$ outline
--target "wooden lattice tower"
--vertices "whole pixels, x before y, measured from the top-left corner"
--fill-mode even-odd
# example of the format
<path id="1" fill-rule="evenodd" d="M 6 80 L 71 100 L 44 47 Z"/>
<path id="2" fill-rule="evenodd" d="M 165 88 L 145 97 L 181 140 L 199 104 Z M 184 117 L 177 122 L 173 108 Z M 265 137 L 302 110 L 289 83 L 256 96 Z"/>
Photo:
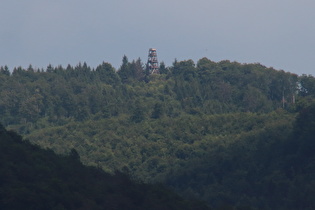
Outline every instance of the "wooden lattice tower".
<path id="1" fill-rule="evenodd" d="M 149 49 L 149 50 L 147 66 L 148 71 L 152 74 L 156 74 L 159 73 L 159 66 L 158 62 L 156 49 L 152 48 Z"/>

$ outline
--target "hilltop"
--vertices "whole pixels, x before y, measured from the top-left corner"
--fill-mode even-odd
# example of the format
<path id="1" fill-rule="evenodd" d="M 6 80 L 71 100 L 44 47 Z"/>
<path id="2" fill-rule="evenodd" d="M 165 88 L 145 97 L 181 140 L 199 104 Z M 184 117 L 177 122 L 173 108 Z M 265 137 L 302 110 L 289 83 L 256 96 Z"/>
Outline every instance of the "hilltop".
<path id="1" fill-rule="evenodd" d="M 140 60 L 129 61 L 125 55 L 120 69 L 116 70 L 108 63 L 103 63 L 94 69 L 90 68 L 86 63 L 66 67 L 49 65 L 46 70 L 14 68 L 11 75 L 3 66 L 0 76 L 0 93 L 1 121 L 7 128 L 16 130 L 32 142 L 44 148 L 49 148 L 60 154 L 68 154 L 74 147 L 84 164 L 100 168 L 110 173 L 120 170 L 129 174 L 134 179 L 149 183 L 162 183 L 167 185 L 188 198 L 195 197 L 206 201 L 215 208 L 228 205 L 240 208 L 253 207 L 263 209 L 283 209 L 310 208 L 314 205 L 308 196 L 315 193 L 305 185 L 312 185 L 313 159 L 306 156 L 306 148 L 312 148 L 311 134 L 302 132 L 300 128 L 309 127 L 308 133 L 312 131 L 312 119 L 304 117 L 303 112 L 311 114 L 315 92 L 315 78 L 309 75 L 300 76 L 284 71 L 266 67 L 260 64 L 244 64 L 227 61 L 214 62 L 206 58 L 202 58 L 195 64 L 192 60 L 176 61 L 168 68 L 162 63 L 159 70 L 160 74 L 148 74 Z"/>

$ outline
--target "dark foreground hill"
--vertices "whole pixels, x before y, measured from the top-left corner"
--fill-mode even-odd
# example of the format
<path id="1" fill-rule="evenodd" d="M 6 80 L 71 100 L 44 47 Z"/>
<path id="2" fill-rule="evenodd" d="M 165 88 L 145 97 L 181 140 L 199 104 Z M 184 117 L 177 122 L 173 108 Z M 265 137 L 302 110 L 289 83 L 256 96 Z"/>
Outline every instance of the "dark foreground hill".
<path id="1" fill-rule="evenodd" d="M 186 201 L 173 193 L 160 186 L 137 183 L 130 180 L 127 175 L 120 173 L 113 175 L 108 174 L 99 169 L 92 167 L 87 167 L 82 165 L 78 153 L 74 150 L 67 156 L 58 156 L 49 150 L 44 150 L 25 141 L 16 133 L 6 131 L 0 124 L 0 209 L 60 209 L 181 209 L 207 209 L 207 206 L 197 202 Z"/>

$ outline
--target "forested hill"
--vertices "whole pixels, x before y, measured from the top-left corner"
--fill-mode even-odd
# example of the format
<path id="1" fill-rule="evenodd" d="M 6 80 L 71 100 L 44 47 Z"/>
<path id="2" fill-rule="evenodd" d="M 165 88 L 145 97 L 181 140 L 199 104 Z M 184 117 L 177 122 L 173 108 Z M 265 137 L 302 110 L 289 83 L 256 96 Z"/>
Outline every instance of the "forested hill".
<path id="1" fill-rule="evenodd" d="M 195 114 L 216 114 L 240 112 L 252 112 L 267 113 L 282 107 L 290 109 L 294 97 L 309 95 L 314 95 L 315 90 L 314 83 L 314 77 L 308 76 L 299 77 L 294 74 L 267 68 L 259 64 L 242 64 L 234 62 L 222 61 L 217 63 L 204 58 L 198 61 L 196 65 L 191 60 L 179 62 L 175 61 L 173 66 L 166 68 L 162 62 L 159 75 L 150 75 L 144 69 L 140 60 L 129 62 L 125 56 L 118 72 L 108 63 L 104 63 L 93 69 L 84 64 L 80 64 L 75 67 L 69 65 L 66 69 L 61 66 L 54 67 L 49 65 L 46 70 L 33 69 L 31 65 L 28 69 L 14 68 L 11 75 L 6 67 L 0 67 L 0 113 L 1 121 L 5 126 L 12 125 L 17 125 L 19 132 L 24 133 L 30 132 L 34 127 L 41 127 L 64 124 L 70 121 L 81 121 L 98 118 L 108 118 L 128 114 L 135 122 L 150 118 L 158 118 L 162 116 L 167 116 L 171 117 L 178 116 L 182 113 Z"/>
<path id="2" fill-rule="evenodd" d="M 182 210 L 208 209 L 208 207 L 203 203 L 184 200 L 174 193 L 167 190 L 161 186 L 136 183 L 130 180 L 127 175 L 120 173 L 113 175 L 108 174 L 99 169 L 82 165 L 78 153 L 73 149 L 69 155 L 59 156 L 55 155 L 51 150 L 44 150 L 25 141 L 14 132 L 8 132 L 0 125 L 0 209 L 5 210 L 48 209 L 96 209 L 124 209 L 128 210 L 133 209 L 167 209 L 171 210 L 175 209 Z"/>
<path id="3" fill-rule="evenodd" d="M 174 62 L 172 66 L 167 67 L 162 63 L 160 67 L 160 74 L 149 75 L 139 59 L 130 63 L 125 55 L 121 66 L 117 71 L 108 63 L 103 63 L 92 70 L 85 62 L 74 67 L 69 65 L 65 68 L 61 66 L 54 67 L 49 65 L 46 70 L 14 68 L 11 74 L 6 67 L 0 68 L 0 120 L 6 127 L 17 131 L 34 143 L 62 154 L 68 154 L 73 147 L 79 154 L 83 163 L 101 168 L 108 172 L 119 170 L 127 172 L 134 178 L 150 183 L 161 182 L 170 186 L 185 196 L 201 198 L 214 207 L 229 205 L 239 208 L 278 209 L 311 209 L 315 206 L 311 198 L 315 195 L 312 187 L 314 182 L 314 160 L 312 154 L 314 125 L 312 119 L 306 116 L 312 116 L 315 92 L 315 78 L 310 75 L 298 75 L 265 67 L 260 64 L 243 64 L 228 61 L 214 62 L 206 58 L 200 59 L 196 64 L 190 60 Z"/>

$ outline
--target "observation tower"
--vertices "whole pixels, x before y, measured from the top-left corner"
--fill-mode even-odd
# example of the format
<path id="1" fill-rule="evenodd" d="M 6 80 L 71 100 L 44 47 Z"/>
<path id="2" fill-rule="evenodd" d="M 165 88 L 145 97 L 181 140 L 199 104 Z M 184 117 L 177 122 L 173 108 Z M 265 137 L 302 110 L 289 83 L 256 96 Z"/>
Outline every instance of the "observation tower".
<path id="1" fill-rule="evenodd" d="M 152 74 L 158 74 L 159 72 L 159 66 L 158 62 L 156 49 L 152 48 L 150 48 L 149 51 L 147 65 L 147 67 L 146 67 L 148 71 Z"/>

